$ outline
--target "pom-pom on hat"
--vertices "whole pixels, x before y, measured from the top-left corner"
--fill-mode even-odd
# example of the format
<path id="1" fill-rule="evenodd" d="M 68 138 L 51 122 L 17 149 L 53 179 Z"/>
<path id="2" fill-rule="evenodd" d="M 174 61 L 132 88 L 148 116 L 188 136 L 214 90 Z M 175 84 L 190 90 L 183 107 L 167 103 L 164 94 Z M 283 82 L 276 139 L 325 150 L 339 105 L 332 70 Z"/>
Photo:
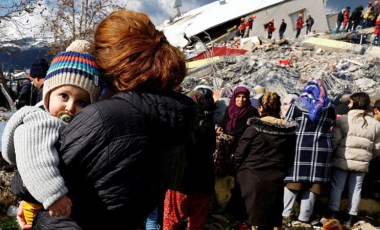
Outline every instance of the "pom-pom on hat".
<path id="1" fill-rule="evenodd" d="M 58 53 L 53 59 L 50 67 L 45 78 L 45 81 L 43 89 L 43 95 L 44 105 L 46 109 L 48 109 L 50 93 L 56 88 L 65 85 L 69 85 L 76 86 L 83 89 L 89 93 L 90 97 L 92 103 L 97 101 L 100 95 L 101 91 L 101 82 L 100 77 L 101 73 L 96 63 L 95 62 L 95 58 L 90 54 L 86 52 L 81 52 L 73 51 L 76 49 L 80 51 L 84 51 L 82 46 L 78 46 L 77 48 L 73 48 L 72 50 Z"/>
<path id="2" fill-rule="evenodd" d="M 74 40 L 66 49 L 66 51 L 74 51 L 84 53 L 84 52 L 89 53 L 91 53 L 91 46 L 90 42 L 89 42 L 85 40 Z"/>
<path id="3" fill-rule="evenodd" d="M 44 59 L 42 58 L 38 58 L 40 59 L 36 59 L 32 64 L 30 68 L 30 76 L 33 78 L 40 77 L 44 78 L 45 77 L 49 67 L 49 63 Z"/>

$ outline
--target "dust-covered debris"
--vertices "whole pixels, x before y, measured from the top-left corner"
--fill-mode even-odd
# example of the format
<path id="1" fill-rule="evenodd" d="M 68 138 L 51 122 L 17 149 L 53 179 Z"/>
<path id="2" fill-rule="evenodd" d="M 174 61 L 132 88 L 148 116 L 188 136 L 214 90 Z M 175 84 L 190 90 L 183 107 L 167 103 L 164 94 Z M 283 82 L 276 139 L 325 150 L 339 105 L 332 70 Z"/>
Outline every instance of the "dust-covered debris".
<path id="1" fill-rule="evenodd" d="M 361 91 L 367 92 L 372 97 L 380 95 L 379 89 L 380 75 L 380 58 L 375 58 L 351 52 L 331 52 L 321 49 L 315 49 L 308 45 L 302 46 L 299 41 L 294 41 L 293 44 L 282 42 L 281 46 L 274 43 L 265 43 L 263 38 L 262 40 L 263 44 L 259 45 L 246 55 L 228 56 L 220 57 L 220 59 L 209 64 L 189 71 L 189 75 L 185 80 L 182 85 L 185 90 L 191 90 L 197 85 L 202 84 L 209 85 L 215 89 L 219 89 L 228 83 L 233 87 L 237 85 L 244 85 L 252 90 L 257 85 L 262 85 L 268 90 L 277 92 L 282 96 L 292 92 L 301 92 L 304 84 L 308 81 L 315 79 L 323 79 L 331 97 L 345 90 L 349 90 L 354 92 Z"/>

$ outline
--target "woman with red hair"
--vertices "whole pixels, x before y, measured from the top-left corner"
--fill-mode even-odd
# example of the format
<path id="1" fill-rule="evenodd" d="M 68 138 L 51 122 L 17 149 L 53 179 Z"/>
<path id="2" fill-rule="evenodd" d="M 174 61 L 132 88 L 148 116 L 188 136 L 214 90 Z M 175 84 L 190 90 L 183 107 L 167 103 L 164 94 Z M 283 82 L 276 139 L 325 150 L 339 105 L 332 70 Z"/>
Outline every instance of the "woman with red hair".
<path id="1" fill-rule="evenodd" d="M 169 43 L 162 32 L 157 30 L 146 14 L 128 10 L 120 10 L 112 13 L 100 22 L 95 32 L 94 49 L 97 64 L 103 72 L 105 81 L 116 94 L 112 97 L 90 105 L 81 111 L 62 133 L 60 155 L 62 162 L 62 170 L 73 204 L 71 217 L 62 219 L 50 218 L 47 211 L 40 212 L 35 220 L 36 228 L 41 229 L 135 229 L 162 200 L 167 189 L 174 186 L 175 179 L 182 177 L 179 173 L 184 165 L 182 158 L 185 142 L 194 126 L 197 113 L 197 106 L 191 98 L 175 91 L 187 74 L 184 54 Z"/>

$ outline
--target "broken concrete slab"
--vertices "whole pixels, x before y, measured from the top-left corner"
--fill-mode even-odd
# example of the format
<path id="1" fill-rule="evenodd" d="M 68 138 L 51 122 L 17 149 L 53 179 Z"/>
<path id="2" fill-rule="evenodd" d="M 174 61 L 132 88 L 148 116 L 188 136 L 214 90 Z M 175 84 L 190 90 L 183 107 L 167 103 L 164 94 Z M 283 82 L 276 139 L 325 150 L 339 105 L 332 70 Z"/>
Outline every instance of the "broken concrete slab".
<path id="1" fill-rule="evenodd" d="M 321 38 L 311 37 L 302 41 L 302 45 L 310 46 L 310 45 L 314 46 L 315 50 L 320 48 L 330 52 L 350 52 L 358 54 L 362 54 L 366 51 L 365 50 L 363 46 L 346 42 L 327 39 Z"/>
<path id="2" fill-rule="evenodd" d="M 372 47 L 370 47 L 366 50 L 365 55 L 368 57 L 376 58 L 380 58 L 380 47 L 370 46 Z"/>
<path id="3" fill-rule="evenodd" d="M 219 56 L 215 56 L 215 57 L 208 58 L 200 60 L 195 61 L 187 62 L 187 68 L 190 69 L 191 69 L 203 66 L 214 62 L 219 60 L 220 58 Z"/>

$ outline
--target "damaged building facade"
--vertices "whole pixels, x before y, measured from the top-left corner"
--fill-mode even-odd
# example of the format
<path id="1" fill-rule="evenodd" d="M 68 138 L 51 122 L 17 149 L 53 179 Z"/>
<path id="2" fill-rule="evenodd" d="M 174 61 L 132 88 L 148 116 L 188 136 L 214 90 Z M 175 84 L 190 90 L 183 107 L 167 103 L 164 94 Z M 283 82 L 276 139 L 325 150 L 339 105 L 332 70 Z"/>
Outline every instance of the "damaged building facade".
<path id="1" fill-rule="evenodd" d="M 226 0 L 224 1 L 216 1 L 183 14 L 167 22 L 157 28 L 163 31 L 171 44 L 182 49 L 192 41 L 195 37 L 205 42 L 209 42 L 232 31 L 233 26 L 239 24 L 242 17 L 256 16 L 250 36 L 260 36 L 265 37 L 267 33 L 263 25 L 274 17 L 274 24 L 277 29 L 274 34 L 274 38 L 278 40 L 278 29 L 283 18 L 287 24 L 287 28 L 284 35 L 287 39 L 295 36 L 296 30 L 295 23 L 298 15 L 302 14 L 305 21 L 309 14 L 316 20 L 312 30 L 318 32 L 325 32 L 330 30 L 327 16 L 326 15 L 326 0 L 307 1 L 301 0 L 280 0 L 250 1 L 249 3 L 245 0 Z M 305 33 L 307 29 L 303 29 L 300 33 Z"/>

